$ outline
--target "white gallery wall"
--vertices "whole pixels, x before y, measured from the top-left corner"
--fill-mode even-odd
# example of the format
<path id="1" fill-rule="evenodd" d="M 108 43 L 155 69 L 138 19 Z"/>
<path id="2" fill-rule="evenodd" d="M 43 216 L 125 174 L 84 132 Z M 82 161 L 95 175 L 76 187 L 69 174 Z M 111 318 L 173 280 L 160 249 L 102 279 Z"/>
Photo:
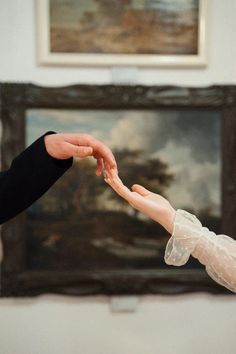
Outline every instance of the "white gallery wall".
<path id="1" fill-rule="evenodd" d="M 31 299 L 0 299 L 0 354 L 131 354 L 232 354 L 236 353 L 235 337 L 236 333 L 236 299 L 234 295 L 229 297 L 198 294 L 179 296 L 147 296 L 139 298 L 136 311 L 131 313 L 115 313 L 110 310 L 110 298 L 101 296 L 97 297 L 81 298 L 49 295 Z M 40 67 L 37 63 L 35 12 L 33 0 L 0 0 L 0 81 L 29 82 L 45 86 L 64 85 L 79 83 L 104 84 L 113 82 L 114 72 L 108 68 Z M 207 33 L 208 67 L 203 69 L 138 69 L 135 76 L 135 83 L 146 84 L 170 84 L 196 86 L 204 86 L 212 84 L 236 84 L 236 0 L 204 0 L 209 2 Z"/>
<path id="2" fill-rule="evenodd" d="M 34 0 L 0 0 L 0 81 L 28 81 L 44 85 L 64 85 L 74 83 L 95 83 L 99 84 L 110 83 L 112 79 L 112 71 L 108 69 L 103 69 L 93 68 L 85 69 L 62 67 L 40 67 L 37 65 L 36 24 Z M 236 80 L 236 66 L 235 62 L 236 54 L 236 0 L 203 0 L 209 3 L 207 34 L 208 67 L 205 69 L 178 69 L 174 70 L 162 69 L 143 69 L 138 72 L 137 77 L 138 83 L 149 84 L 174 84 L 181 85 L 202 86 L 217 83 L 234 83 Z"/>

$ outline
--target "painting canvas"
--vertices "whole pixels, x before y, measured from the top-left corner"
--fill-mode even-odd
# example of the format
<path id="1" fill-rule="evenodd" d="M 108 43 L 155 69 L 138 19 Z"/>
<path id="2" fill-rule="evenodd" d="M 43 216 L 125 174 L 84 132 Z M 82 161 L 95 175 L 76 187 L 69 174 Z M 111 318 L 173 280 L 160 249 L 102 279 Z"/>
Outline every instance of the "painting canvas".
<path id="1" fill-rule="evenodd" d="M 155 192 L 166 196 L 176 208 L 183 208 L 196 214 L 206 226 L 218 233 L 221 231 L 221 201 L 220 116 L 219 112 L 174 110 L 170 111 L 152 110 L 77 110 L 29 109 L 27 113 L 26 128 L 27 145 L 31 143 L 46 130 L 69 132 L 79 131 L 89 133 L 106 143 L 113 151 L 117 159 L 120 176 L 127 186 L 138 183 Z M 73 167 L 56 184 L 49 192 L 28 210 L 26 223 L 28 260 L 30 269 L 82 270 L 95 269 L 105 270 L 118 269 L 157 269 L 165 266 L 163 258 L 168 237 L 164 229 L 129 206 L 110 189 L 102 179 L 95 176 L 95 161 L 91 158 L 75 160 Z M 185 267 L 189 268 L 200 268 L 199 264 L 192 259 Z"/>
<path id="2" fill-rule="evenodd" d="M 167 197 L 175 208 L 183 208 L 197 215 L 204 225 L 213 231 L 235 237 L 236 233 L 236 182 L 235 158 L 236 144 L 235 136 L 236 126 L 236 87 L 231 85 L 196 88 L 170 86 L 86 85 L 76 85 L 65 87 L 44 87 L 21 83 L 2 83 L 0 89 L 2 136 L 1 142 L 2 170 L 7 169 L 14 158 L 28 145 L 46 131 L 67 132 L 86 132 L 105 142 L 113 150 L 119 165 L 119 175 L 129 188 L 133 183 L 140 183 L 152 191 Z M 92 157 L 85 159 L 75 159 L 74 164 L 45 195 L 27 210 L 2 226 L 2 235 L 4 254 L 1 271 L 1 296 L 29 296 L 47 293 L 78 295 L 173 294 L 193 292 L 230 293 L 212 280 L 201 265 L 192 258 L 182 267 L 167 266 L 164 262 L 164 251 L 169 237 L 159 225 L 143 216 L 121 200 L 101 178 L 95 177 L 95 161 Z"/>
<path id="3" fill-rule="evenodd" d="M 39 52 L 42 62 L 49 63 L 98 65 L 205 65 L 205 31 L 206 1 L 200 0 L 71 0 L 39 0 L 37 9 L 39 28 Z"/>

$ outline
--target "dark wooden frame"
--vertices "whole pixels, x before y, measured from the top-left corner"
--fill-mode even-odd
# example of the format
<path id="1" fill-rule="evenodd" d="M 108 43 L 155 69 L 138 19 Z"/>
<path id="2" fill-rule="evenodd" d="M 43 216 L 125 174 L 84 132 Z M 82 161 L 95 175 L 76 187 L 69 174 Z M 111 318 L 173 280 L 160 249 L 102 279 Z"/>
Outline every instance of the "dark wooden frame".
<path id="1" fill-rule="evenodd" d="M 0 113 L 2 125 L 2 142 L 1 146 L 2 158 L 2 169 L 7 169 L 13 158 L 24 148 L 25 134 L 24 130 L 26 110 L 30 108 L 109 109 L 191 109 L 220 111 L 222 115 L 222 207 L 223 223 L 222 228 L 224 233 L 231 236 L 236 236 L 236 165 L 234 160 L 236 152 L 236 86 L 215 86 L 203 88 L 194 88 L 167 86 L 118 86 L 108 85 L 104 86 L 84 85 L 56 88 L 40 87 L 30 84 L 1 83 L 0 88 Z M 4 258 L 2 266 L 1 289 L 1 296 L 23 296 L 36 295 L 44 293 L 58 293 L 74 295 L 116 294 L 180 294 L 189 292 L 204 291 L 214 293 L 230 293 L 226 289 L 213 282 L 205 271 L 174 268 L 152 270 L 106 271 L 67 271 L 63 272 L 51 271 L 27 271 L 26 259 L 27 257 L 24 239 L 24 213 L 2 226 L 2 234 L 4 253 Z"/>

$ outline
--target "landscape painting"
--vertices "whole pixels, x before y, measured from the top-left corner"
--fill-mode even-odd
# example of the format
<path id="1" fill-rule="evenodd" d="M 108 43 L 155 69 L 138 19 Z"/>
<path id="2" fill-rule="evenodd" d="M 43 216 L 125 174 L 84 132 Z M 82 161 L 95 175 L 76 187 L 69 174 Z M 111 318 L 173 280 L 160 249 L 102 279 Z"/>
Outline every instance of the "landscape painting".
<path id="1" fill-rule="evenodd" d="M 85 0 L 50 0 L 50 34 L 51 52 L 56 53 L 60 52 L 67 53 L 92 53 L 135 54 L 173 54 L 177 55 L 182 54 L 198 54 L 198 48 L 199 0 Z"/>
<path id="2" fill-rule="evenodd" d="M 201 0 L 77 0 L 37 0 L 37 12 L 39 55 L 40 64 L 49 64 L 66 65 L 121 66 L 176 66 L 202 66 L 206 65 L 206 1 Z"/>
<path id="3" fill-rule="evenodd" d="M 163 111 L 159 110 L 137 110 L 133 109 L 115 110 L 82 110 L 36 109 L 27 109 L 26 122 L 26 136 L 28 145 L 47 131 L 66 132 L 83 132 L 91 134 L 105 143 L 112 149 L 118 162 L 119 174 L 124 183 L 129 187 L 136 182 L 147 188 L 168 198 L 176 209 L 182 208 L 196 214 L 206 226 L 218 233 L 221 231 L 221 138 L 220 113 L 212 111 L 178 110 Z M 95 161 L 92 157 L 84 159 L 75 159 L 74 164 L 41 199 L 29 208 L 26 215 L 26 230 L 28 267 L 32 270 L 59 270 L 154 269 L 166 267 L 163 258 L 168 236 L 164 229 L 129 206 L 108 187 L 101 177 L 95 177 Z M 185 267 L 200 267 L 193 259 Z"/>

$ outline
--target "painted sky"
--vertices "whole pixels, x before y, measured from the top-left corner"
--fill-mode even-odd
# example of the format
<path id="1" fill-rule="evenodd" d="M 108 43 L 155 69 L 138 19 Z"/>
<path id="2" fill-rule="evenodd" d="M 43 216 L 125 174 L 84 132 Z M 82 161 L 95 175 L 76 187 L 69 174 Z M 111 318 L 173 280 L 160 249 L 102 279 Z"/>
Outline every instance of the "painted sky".
<path id="1" fill-rule="evenodd" d="M 80 21 L 83 16 L 85 12 L 95 12 L 99 11 L 99 1 L 91 0 L 50 0 L 50 17 L 52 26 L 58 26 L 70 28 L 78 27 L 78 21 Z M 152 10 L 170 12 L 174 12 L 178 14 L 184 13 L 189 11 L 193 13 L 193 14 L 197 14 L 199 0 L 132 0 L 124 2 L 119 0 L 110 0 L 109 2 L 113 9 L 120 7 L 124 9 L 130 8 L 138 10 L 145 10 L 143 9 Z"/>
<path id="2" fill-rule="evenodd" d="M 170 169 L 175 175 L 175 179 L 168 191 L 167 196 L 177 208 L 190 208 L 196 211 L 210 206 L 216 216 L 220 214 L 220 118 L 217 112 L 207 112 L 185 111 L 181 112 L 169 111 L 160 112 L 156 111 L 118 111 L 62 110 L 45 110 L 36 109 L 27 111 L 27 145 L 49 129 L 59 132 L 84 132 L 89 133 L 103 141 L 113 150 L 127 148 L 131 150 L 140 149 L 144 151 L 143 158 L 157 157 L 168 163 Z"/>

